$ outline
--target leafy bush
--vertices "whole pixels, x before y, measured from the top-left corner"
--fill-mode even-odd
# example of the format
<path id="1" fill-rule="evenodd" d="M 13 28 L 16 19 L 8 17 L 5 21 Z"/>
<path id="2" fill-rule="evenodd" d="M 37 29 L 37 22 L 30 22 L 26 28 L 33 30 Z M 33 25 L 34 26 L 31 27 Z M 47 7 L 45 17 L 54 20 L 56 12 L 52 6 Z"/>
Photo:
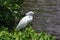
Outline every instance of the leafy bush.
<path id="1" fill-rule="evenodd" d="M 0 40 L 55 40 L 55 36 L 48 35 L 44 32 L 38 33 L 39 34 L 35 33 L 35 32 L 32 28 L 31 26 L 30 28 L 26 28 L 23 32 L 14 30 L 14 31 L 10 33 L 7 31 L 8 30 L 4 28 L 4 30 L 0 31 Z"/>
<path id="2" fill-rule="evenodd" d="M 22 3 L 23 3 L 23 0 L 0 0 L 0 25 L 3 25 L 9 28 L 9 29 L 12 29 L 13 26 L 16 26 L 16 20 L 18 20 L 18 19 L 16 19 L 16 17 L 20 19 L 22 16 L 20 11 L 22 10 Z M 16 19 L 16 20 L 15 20 Z"/>

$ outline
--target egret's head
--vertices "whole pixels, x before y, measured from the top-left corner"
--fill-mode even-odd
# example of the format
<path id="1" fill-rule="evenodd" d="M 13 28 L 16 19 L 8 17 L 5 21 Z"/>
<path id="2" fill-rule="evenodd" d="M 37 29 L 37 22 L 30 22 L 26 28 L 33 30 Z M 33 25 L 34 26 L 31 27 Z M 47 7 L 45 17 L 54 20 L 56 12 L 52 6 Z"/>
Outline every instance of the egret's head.
<path id="1" fill-rule="evenodd" d="M 30 16 L 34 15 L 34 12 L 30 11 L 29 12 L 25 14 L 28 16 Z"/>

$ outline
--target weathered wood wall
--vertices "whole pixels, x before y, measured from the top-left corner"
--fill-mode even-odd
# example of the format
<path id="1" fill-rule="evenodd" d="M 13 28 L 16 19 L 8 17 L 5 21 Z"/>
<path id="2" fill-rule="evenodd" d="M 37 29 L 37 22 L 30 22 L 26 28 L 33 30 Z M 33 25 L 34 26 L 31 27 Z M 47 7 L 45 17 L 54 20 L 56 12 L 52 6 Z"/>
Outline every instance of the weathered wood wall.
<path id="1" fill-rule="evenodd" d="M 33 28 L 38 32 L 42 31 L 43 30 L 47 32 L 45 33 L 54 34 L 55 34 L 58 40 L 59 38 L 60 40 L 60 0 L 25 0 L 24 4 L 23 5 L 23 12 L 26 12 L 31 10 L 36 12 L 34 16 L 33 24 Z"/>

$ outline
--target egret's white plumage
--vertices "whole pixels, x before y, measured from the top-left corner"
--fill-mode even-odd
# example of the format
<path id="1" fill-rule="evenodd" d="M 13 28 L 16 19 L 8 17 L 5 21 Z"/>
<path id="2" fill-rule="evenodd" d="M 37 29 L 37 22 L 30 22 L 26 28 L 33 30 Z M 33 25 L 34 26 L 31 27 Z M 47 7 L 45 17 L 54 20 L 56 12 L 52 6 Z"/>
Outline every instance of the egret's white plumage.
<path id="1" fill-rule="evenodd" d="M 22 18 L 16 28 L 17 32 L 18 31 L 23 28 L 27 26 L 27 24 L 31 22 L 33 20 L 33 16 L 34 12 L 30 11 L 31 12 L 26 13 L 26 16 Z"/>

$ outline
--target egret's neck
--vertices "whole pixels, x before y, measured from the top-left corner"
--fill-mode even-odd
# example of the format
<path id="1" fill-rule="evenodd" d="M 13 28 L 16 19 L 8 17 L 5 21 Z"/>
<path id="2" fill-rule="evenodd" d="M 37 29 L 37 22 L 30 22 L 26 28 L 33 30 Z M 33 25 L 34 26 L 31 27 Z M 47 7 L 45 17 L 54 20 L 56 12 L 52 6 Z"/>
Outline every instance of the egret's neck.
<path id="1" fill-rule="evenodd" d="M 26 15 L 29 16 L 34 16 L 32 15 Z"/>
<path id="2" fill-rule="evenodd" d="M 31 15 L 26 15 L 32 17 L 34 16 Z"/>

